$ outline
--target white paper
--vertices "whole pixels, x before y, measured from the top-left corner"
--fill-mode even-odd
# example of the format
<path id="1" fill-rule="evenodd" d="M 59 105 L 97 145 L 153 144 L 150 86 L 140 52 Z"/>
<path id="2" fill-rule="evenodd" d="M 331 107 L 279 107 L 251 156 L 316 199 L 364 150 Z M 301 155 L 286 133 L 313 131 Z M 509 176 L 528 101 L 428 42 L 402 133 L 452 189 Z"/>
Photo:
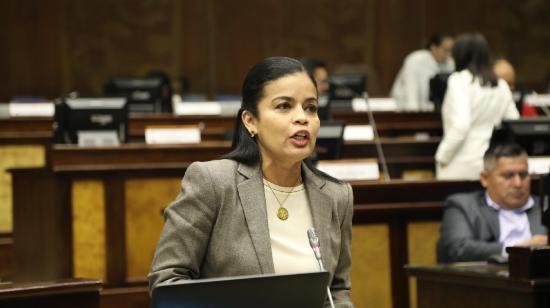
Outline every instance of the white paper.
<path id="1" fill-rule="evenodd" d="M 370 107 L 372 111 L 397 111 L 397 105 L 394 98 L 368 98 L 369 100 Z M 367 103 L 364 98 L 354 98 L 352 101 L 352 108 L 354 112 L 365 112 L 369 109 Z"/>
<path id="2" fill-rule="evenodd" d="M 347 181 L 356 180 L 378 180 L 380 177 L 378 165 L 377 161 L 359 161 L 355 162 L 351 161 L 336 161 L 319 161 L 317 168 L 322 171 L 338 179 Z"/>
<path id="3" fill-rule="evenodd" d="M 373 129 L 371 125 L 346 125 L 344 131 L 343 137 L 345 141 L 369 141 L 374 139 L 374 134 Z"/>
<path id="4" fill-rule="evenodd" d="M 182 102 L 174 105 L 174 113 L 177 115 L 221 115 L 221 104 L 218 102 Z"/>
<path id="5" fill-rule="evenodd" d="M 145 139 L 147 144 L 192 144 L 201 143 L 201 138 L 200 129 L 197 127 L 188 127 L 184 128 L 145 128 Z"/>
<path id="6" fill-rule="evenodd" d="M 532 95 L 527 95 L 524 100 L 528 105 L 536 107 L 550 106 L 550 94 L 530 94 Z"/>
<path id="7" fill-rule="evenodd" d="M 117 132 L 116 130 L 107 130 L 103 131 L 77 131 L 78 145 L 80 147 L 93 147 L 114 146 L 118 146 L 120 143 Z"/>
<path id="8" fill-rule="evenodd" d="M 545 174 L 550 172 L 550 157 L 529 157 L 528 159 L 529 171 L 530 174 Z"/>
<path id="9" fill-rule="evenodd" d="M 13 117 L 22 116 L 34 116 L 53 117 L 55 108 L 53 102 L 40 102 L 38 103 L 9 103 L 9 115 Z"/>

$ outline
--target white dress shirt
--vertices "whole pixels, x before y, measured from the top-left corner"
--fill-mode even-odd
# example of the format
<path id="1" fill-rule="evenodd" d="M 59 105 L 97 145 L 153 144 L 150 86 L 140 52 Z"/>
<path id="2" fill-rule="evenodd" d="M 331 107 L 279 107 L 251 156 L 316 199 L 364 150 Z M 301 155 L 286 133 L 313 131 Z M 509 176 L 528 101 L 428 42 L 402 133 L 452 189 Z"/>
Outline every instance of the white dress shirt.
<path id="1" fill-rule="evenodd" d="M 520 118 L 510 90 L 506 82 L 500 78 L 496 87 L 481 85 L 478 79 L 473 80 L 473 76 L 467 69 L 453 74 L 449 77 L 447 89 L 442 107 L 443 138 L 439 145 L 435 156 L 436 162 L 436 174 L 438 179 L 459 179 L 474 180 L 479 179 L 479 175 L 482 170 L 483 156 L 488 147 L 494 127 L 500 124 L 503 119 L 515 119 Z"/>
<path id="2" fill-rule="evenodd" d="M 430 51 L 426 49 L 422 49 L 411 53 L 405 59 L 403 65 L 398 74 L 394 82 L 391 92 L 391 96 L 395 99 L 399 110 L 408 111 L 430 111 L 434 110 L 434 105 L 429 100 L 429 80 L 439 73 L 451 73 L 454 69 L 454 61 L 450 59 L 443 63 L 438 63 L 434 58 Z"/>
<path id="3" fill-rule="evenodd" d="M 518 243 L 529 240 L 532 236 L 530 229 L 530 224 L 526 212 L 528 209 L 532 208 L 534 204 L 534 200 L 530 197 L 525 205 L 518 209 L 503 209 L 491 199 L 488 193 L 486 193 L 486 200 L 488 205 L 498 211 L 499 221 L 499 243 L 503 243 L 503 249 L 501 253 L 503 256 L 507 256 L 505 249 L 507 247 L 516 245 Z"/>

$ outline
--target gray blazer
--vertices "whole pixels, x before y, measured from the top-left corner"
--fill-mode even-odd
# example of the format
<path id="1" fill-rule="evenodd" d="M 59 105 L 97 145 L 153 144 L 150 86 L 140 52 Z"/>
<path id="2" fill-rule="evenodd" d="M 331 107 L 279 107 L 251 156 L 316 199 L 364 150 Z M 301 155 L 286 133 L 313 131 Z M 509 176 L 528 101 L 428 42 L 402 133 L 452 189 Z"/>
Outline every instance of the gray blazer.
<path id="1" fill-rule="evenodd" d="M 485 191 L 478 191 L 471 193 L 465 193 L 455 194 L 449 197 L 445 202 L 445 208 L 440 233 L 440 238 L 437 244 L 437 262 L 442 263 L 469 261 L 483 261 L 493 254 L 501 254 L 503 245 L 498 242 L 500 234 L 498 211 L 488 206 L 485 197 Z M 535 205 L 527 211 L 530 228 L 532 234 L 546 234 L 546 229 L 541 222 L 541 210 L 535 199 Z"/>
<path id="2" fill-rule="evenodd" d="M 226 159 L 192 163 L 187 170 L 182 181 L 182 191 L 176 199 L 165 211 L 165 224 L 159 240 L 152 265 L 151 272 L 148 277 L 151 290 L 161 282 L 178 280 L 272 273 L 274 269 L 261 169 L 259 165 L 250 166 Z M 325 268 L 330 274 L 330 286 L 337 307 L 353 307 L 350 300 L 351 240 L 353 205 L 352 189 L 350 185 L 336 183 L 314 174 L 306 165 L 302 163 L 302 175 L 309 200 L 314 225 L 320 239 L 322 258 Z"/>

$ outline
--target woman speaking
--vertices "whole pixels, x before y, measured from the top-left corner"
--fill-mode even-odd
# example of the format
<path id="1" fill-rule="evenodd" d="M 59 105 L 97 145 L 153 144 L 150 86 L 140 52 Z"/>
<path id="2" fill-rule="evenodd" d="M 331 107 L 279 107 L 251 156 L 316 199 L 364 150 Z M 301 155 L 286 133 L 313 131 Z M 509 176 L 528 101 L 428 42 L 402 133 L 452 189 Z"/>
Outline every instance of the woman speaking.
<path id="1" fill-rule="evenodd" d="M 325 269 L 330 273 L 329 285 L 336 307 L 352 307 L 350 298 L 351 240 L 351 225 L 353 210 L 353 198 L 351 186 L 332 178 L 313 167 L 307 160 L 314 150 L 320 123 L 317 113 L 318 95 L 315 82 L 298 60 L 282 57 L 274 57 L 266 59 L 252 67 L 246 76 L 242 89 L 242 105 L 236 118 L 232 150 L 221 159 L 207 162 L 195 162 L 189 166 L 182 181 L 182 191 L 176 199 L 165 211 L 165 223 L 155 254 L 149 279 L 151 289 L 161 282 L 192 279 L 275 273 L 293 273 L 317 271 L 318 265 L 309 243 L 307 230 L 314 227 L 317 231 Z"/>

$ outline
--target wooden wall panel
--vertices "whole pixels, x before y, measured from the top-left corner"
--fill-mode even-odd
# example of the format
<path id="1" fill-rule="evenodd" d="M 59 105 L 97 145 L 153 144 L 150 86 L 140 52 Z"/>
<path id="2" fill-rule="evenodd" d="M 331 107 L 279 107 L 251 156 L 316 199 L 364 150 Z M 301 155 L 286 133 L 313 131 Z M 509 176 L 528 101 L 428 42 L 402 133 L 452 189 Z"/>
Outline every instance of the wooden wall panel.
<path id="1" fill-rule="evenodd" d="M 215 62 L 208 60 L 213 57 L 210 54 L 211 50 L 210 45 L 213 44 L 210 33 L 214 30 L 213 27 L 209 21 L 214 19 L 211 13 L 212 0 L 197 1 L 193 0 L 182 0 L 180 5 L 181 17 L 179 20 L 180 34 L 179 38 L 180 54 L 180 69 L 177 76 L 185 76 L 190 78 L 190 87 L 189 91 L 192 93 L 207 93 L 214 94 L 214 84 L 209 81 L 213 79 L 215 74 L 214 69 Z"/>
<path id="2" fill-rule="evenodd" d="M 377 17 L 374 31 L 375 39 L 375 55 L 372 63 L 377 69 L 381 83 L 383 93 L 387 95 L 390 89 L 405 56 L 412 51 L 423 47 L 423 13 L 424 0 L 418 1 L 376 1 L 375 11 Z"/>
<path id="3" fill-rule="evenodd" d="M 60 66 L 60 57 L 61 47 L 60 36 L 63 32 L 60 15 L 62 11 L 60 0 L 44 1 L 29 1 L 7 0 L 0 3 L 0 101 L 6 101 L 12 97 L 32 94 L 43 95 L 49 97 L 57 95 L 62 84 Z"/>
<path id="4" fill-rule="evenodd" d="M 249 67 L 263 57 L 277 55 L 300 57 L 309 55 L 325 59 L 331 69 L 337 69 L 345 64 L 359 64 L 370 73 L 370 95 L 387 95 L 403 59 L 409 52 L 423 47 L 431 33 L 443 30 L 458 32 L 477 30 L 486 35 L 494 51 L 507 57 L 516 65 L 520 81 L 538 90 L 545 90 L 550 76 L 550 31 L 549 6 L 547 0 L 418 1 L 392 0 L 303 0 L 229 1 L 213 0 L 197 1 L 191 0 L 91 1 L 52 0 L 47 2 L 32 0 L 7 0 L 0 2 L 0 36 L 3 46 L 0 51 L 0 102 L 14 95 L 32 94 L 53 97 L 75 90 L 83 94 L 100 94 L 103 82 L 110 76 L 122 74 L 137 75 L 154 68 L 164 69 L 174 80 L 185 74 L 191 81 L 191 92 L 211 95 L 239 93 L 243 77 Z"/>
<path id="5" fill-rule="evenodd" d="M 117 1 L 102 0 L 98 1 L 67 1 L 65 8 L 65 25 L 67 57 L 69 70 L 69 89 L 78 91 L 85 95 L 102 93 L 102 85 L 107 79 L 115 75 L 124 76 L 143 75 L 152 69 L 162 69 L 171 73 L 174 57 L 172 53 L 177 51 L 173 44 L 178 38 L 174 37 L 173 17 L 171 13 L 175 11 L 176 2 L 171 0 L 139 1 Z"/>

